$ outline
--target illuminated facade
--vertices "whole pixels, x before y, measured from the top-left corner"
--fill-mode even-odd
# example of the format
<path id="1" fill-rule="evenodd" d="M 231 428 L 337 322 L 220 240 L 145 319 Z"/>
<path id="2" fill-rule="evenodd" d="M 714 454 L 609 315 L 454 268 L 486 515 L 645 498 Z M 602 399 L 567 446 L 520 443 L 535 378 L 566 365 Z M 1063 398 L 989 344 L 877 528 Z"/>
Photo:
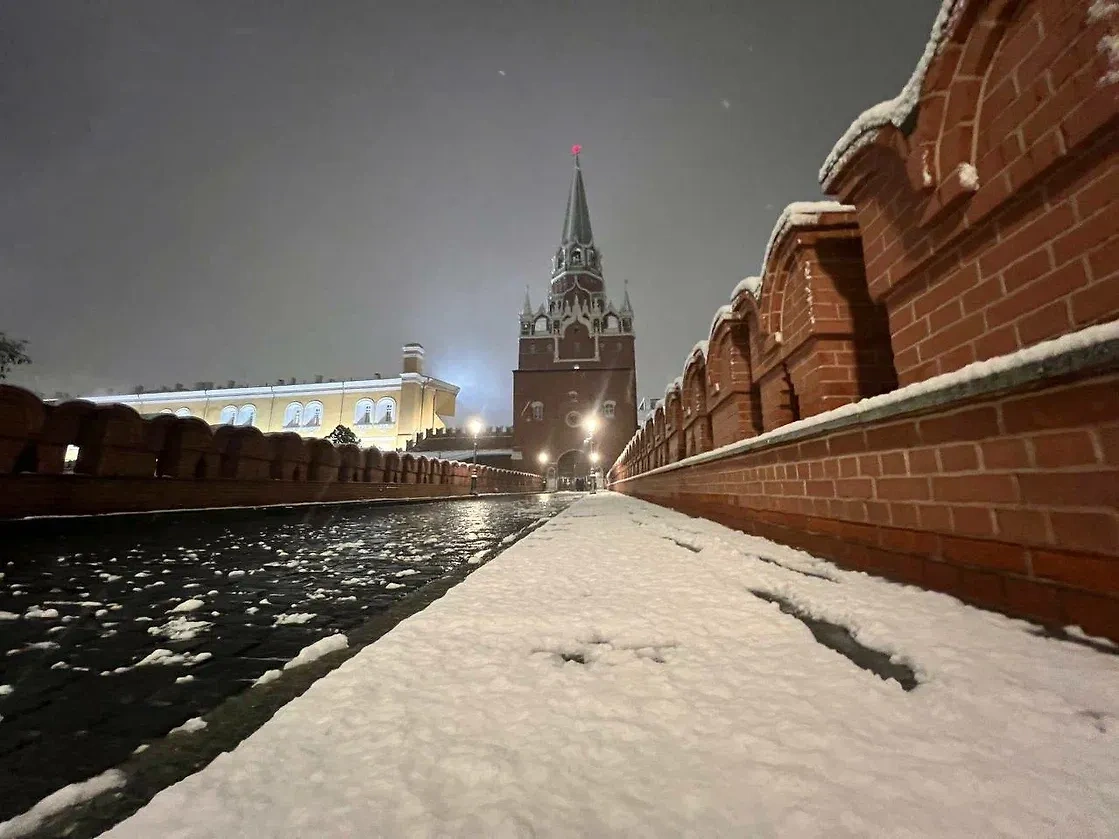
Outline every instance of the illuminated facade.
<path id="1" fill-rule="evenodd" d="M 459 387 L 424 374 L 424 349 L 418 343 L 404 346 L 402 371 L 397 377 L 342 381 L 321 381 L 302 383 L 278 381 L 275 385 L 215 387 L 203 381 L 196 388 L 81 397 L 91 402 L 125 404 L 144 415 L 171 414 L 200 417 L 212 425 L 251 425 L 265 432 L 294 432 L 310 438 L 325 437 L 340 424 L 353 430 L 364 447 L 374 445 L 383 450 L 403 449 L 422 430 L 447 428 L 454 413 Z"/>
<path id="2" fill-rule="evenodd" d="M 562 481 L 587 475 L 596 466 L 611 465 L 637 427 L 637 410 L 634 345 L 634 311 L 626 289 L 620 307 L 607 297 L 600 250 L 594 241 L 577 147 L 573 149 L 575 165 L 560 244 L 554 256 L 547 300 L 534 310 L 527 292 L 520 317 L 518 369 L 514 370 L 514 458 L 523 461 L 521 466 Z"/>

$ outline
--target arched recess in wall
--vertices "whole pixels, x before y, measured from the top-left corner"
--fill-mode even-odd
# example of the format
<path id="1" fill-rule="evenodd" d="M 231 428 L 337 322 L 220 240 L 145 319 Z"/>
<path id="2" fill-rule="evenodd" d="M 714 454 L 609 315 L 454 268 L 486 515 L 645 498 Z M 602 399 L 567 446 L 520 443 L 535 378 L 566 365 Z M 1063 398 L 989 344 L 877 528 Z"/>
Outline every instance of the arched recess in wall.
<path id="1" fill-rule="evenodd" d="M 534 421 L 542 421 L 544 418 L 544 404 L 539 401 L 535 401 L 530 404 L 531 416 Z"/>
<path id="2" fill-rule="evenodd" d="M 321 428 L 323 420 L 324 411 L 323 404 L 319 401 L 315 400 L 307 403 L 303 412 L 304 420 L 303 427 L 310 429 Z"/>
<path id="3" fill-rule="evenodd" d="M 237 418 L 238 410 L 236 406 L 232 405 L 227 405 L 221 411 L 219 419 L 219 424 L 224 425 L 230 425 L 234 424 Z"/>
<path id="4" fill-rule="evenodd" d="M 303 411 L 303 405 L 299 402 L 291 402 L 285 408 L 283 420 L 283 428 L 288 429 L 296 429 L 300 427 L 302 421 Z"/>
<path id="5" fill-rule="evenodd" d="M 237 412 L 236 425 L 241 426 L 254 426 L 257 418 L 257 410 L 255 405 L 247 404 L 240 407 Z"/>
<path id="6" fill-rule="evenodd" d="M 178 417 L 183 418 L 192 416 L 190 409 L 186 407 L 181 407 L 174 411 L 174 415 Z"/>
<path id="7" fill-rule="evenodd" d="M 374 417 L 375 405 L 372 399 L 364 398 L 359 400 L 355 405 L 354 412 L 354 425 L 360 427 L 365 427 L 373 425 L 374 421 Z"/>
<path id="8" fill-rule="evenodd" d="M 383 397 L 376 402 L 374 417 L 376 424 L 385 426 L 390 425 L 394 425 L 397 421 L 397 405 L 396 400 L 391 397 Z"/>

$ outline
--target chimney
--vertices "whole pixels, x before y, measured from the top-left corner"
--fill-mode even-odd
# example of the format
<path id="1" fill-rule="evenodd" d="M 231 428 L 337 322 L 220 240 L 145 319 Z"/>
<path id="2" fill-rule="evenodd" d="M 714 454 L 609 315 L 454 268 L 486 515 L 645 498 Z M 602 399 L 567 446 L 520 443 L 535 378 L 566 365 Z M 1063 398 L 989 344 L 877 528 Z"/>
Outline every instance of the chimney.
<path id="1" fill-rule="evenodd" d="M 374 375 L 374 379 L 378 379 L 378 380 L 382 378 L 382 374 L 379 372 L 375 372 Z"/>
<path id="2" fill-rule="evenodd" d="M 424 374 L 424 349 L 420 344 L 414 343 L 405 344 L 402 351 L 403 355 L 403 373 Z"/>
<path id="3" fill-rule="evenodd" d="M 324 378 L 323 374 L 316 374 L 315 378 L 314 383 L 319 384 L 323 383 Z"/>
<path id="4" fill-rule="evenodd" d="M 181 383 L 176 382 L 174 387 L 175 391 L 181 391 L 185 390 L 185 386 Z"/>
<path id="5" fill-rule="evenodd" d="M 290 385 L 295 385 L 296 383 L 296 379 L 295 377 L 291 377 L 288 381 L 289 386 Z"/>
<path id="6" fill-rule="evenodd" d="M 234 380 L 228 380 L 226 384 L 227 389 L 228 388 L 234 388 L 236 384 Z"/>

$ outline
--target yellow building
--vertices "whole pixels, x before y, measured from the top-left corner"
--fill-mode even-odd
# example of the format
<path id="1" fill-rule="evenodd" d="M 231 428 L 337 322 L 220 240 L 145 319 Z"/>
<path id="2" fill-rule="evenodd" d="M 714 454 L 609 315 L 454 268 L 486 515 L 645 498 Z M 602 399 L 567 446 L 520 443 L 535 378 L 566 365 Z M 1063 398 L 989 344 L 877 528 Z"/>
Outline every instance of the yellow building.
<path id="1" fill-rule="evenodd" d="M 447 428 L 448 420 L 454 416 L 458 387 L 424 373 L 424 350 L 420 344 L 406 344 L 403 349 L 402 372 L 396 377 L 346 381 L 322 381 L 322 376 L 312 383 L 279 380 L 275 385 L 213 387 L 212 383 L 200 382 L 195 389 L 178 388 L 168 391 L 81 397 L 96 404 L 126 404 L 145 416 L 165 413 L 202 418 L 211 425 L 249 425 L 267 432 L 293 431 L 305 437 L 324 437 L 341 424 L 353 430 L 364 446 L 374 445 L 383 450 L 401 449 L 422 430 Z"/>

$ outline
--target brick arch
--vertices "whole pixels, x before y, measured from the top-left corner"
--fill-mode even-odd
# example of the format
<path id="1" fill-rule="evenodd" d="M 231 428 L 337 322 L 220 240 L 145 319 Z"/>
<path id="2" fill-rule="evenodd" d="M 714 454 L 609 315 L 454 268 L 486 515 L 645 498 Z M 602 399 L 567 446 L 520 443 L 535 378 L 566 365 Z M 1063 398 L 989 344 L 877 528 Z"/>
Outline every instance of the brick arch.
<path id="1" fill-rule="evenodd" d="M 711 446 L 710 421 L 707 410 L 707 381 L 705 348 L 698 347 L 693 350 L 684 368 L 683 385 L 681 390 L 683 434 L 683 456 L 686 457 L 710 450 Z"/>
<path id="2" fill-rule="evenodd" d="M 417 471 L 417 465 L 416 456 L 406 452 L 401 458 L 400 463 L 400 475 L 399 482 L 405 484 L 414 484 L 419 482 Z"/>
<path id="3" fill-rule="evenodd" d="M 682 458 L 684 433 L 683 428 L 683 409 L 681 392 L 679 386 L 673 386 L 666 393 L 664 405 L 665 415 L 666 457 L 666 463 L 676 462 Z"/>
<path id="4" fill-rule="evenodd" d="M 384 453 L 382 460 L 383 476 L 384 483 L 390 483 L 395 484 L 402 483 L 401 470 L 401 457 L 399 453 L 394 451 L 389 451 Z"/>
<path id="5" fill-rule="evenodd" d="M 642 441 L 642 453 L 643 465 L 645 470 L 655 468 L 654 457 L 654 428 L 652 415 L 649 415 L 641 429 Z"/>
<path id="6" fill-rule="evenodd" d="M 716 448 L 761 432 L 760 403 L 754 378 L 749 325 L 745 321 L 735 318 L 732 312 L 717 321 L 710 337 L 706 368 L 709 386 L 707 398 L 711 423 L 712 445 Z"/>
<path id="7" fill-rule="evenodd" d="M 663 404 L 658 404 L 653 414 L 654 454 L 655 467 L 663 466 L 667 462 L 666 457 L 665 414 Z"/>

